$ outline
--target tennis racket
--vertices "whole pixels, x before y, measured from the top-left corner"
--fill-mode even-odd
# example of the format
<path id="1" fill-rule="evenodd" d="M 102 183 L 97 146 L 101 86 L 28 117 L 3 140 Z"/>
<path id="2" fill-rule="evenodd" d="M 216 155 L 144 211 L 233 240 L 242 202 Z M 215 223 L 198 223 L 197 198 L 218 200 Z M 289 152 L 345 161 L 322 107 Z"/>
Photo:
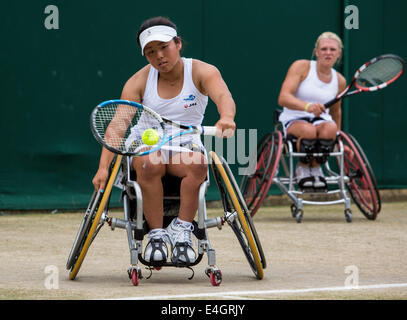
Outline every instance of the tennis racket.
<path id="1" fill-rule="evenodd" d="M 401 57 L 391 54 L 386 54 L 374 58 L 360 67 L 356 72 L 351 82 L 344 91 L 339 94 L 333 99 L 324 105 L 327 109 L 340 100 L 346 97 L 363 92 L 374 91 L 382 89 L 392 83 L 400 77 L 404 71 L 405 67 L 405 62 Z M 354 91 L 349 91 L 354 84 L 356 88 Z"/>
<path id="2" fill-rule="evenodd" d="M 214 126 L 193 126 L 178 123 L 162 117 L 153 110 L 139 103 L 125 100 L 111 100 L 100 103 L 93 111 L 90 120 L 92 132 L 97 141 L 111 151 L 117 154 L 133 156 L 141 156 L 149 154 L 158 150 L 164 145 L 176 139 L 180 140 L 182 136 L 194 134 L 217 136 L 221 135 L 220 130 Z M 142 137 L 145 130 L 153 128 L 158 135 L 158 140 L 152 145 L 148 145 L 144 143 Z"/>

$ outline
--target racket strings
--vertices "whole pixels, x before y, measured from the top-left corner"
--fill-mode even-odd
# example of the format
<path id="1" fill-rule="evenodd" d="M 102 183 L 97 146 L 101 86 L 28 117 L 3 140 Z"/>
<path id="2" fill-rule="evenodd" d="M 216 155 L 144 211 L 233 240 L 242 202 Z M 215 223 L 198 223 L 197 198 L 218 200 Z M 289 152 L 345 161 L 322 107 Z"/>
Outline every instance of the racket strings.
<path id="1" fill-rule="evenodd" d="M 158 120 L 148 113 L 141 109 L 126 105 L 111 104 L 101 108 L 99 108 L 94 120 L 94 127 L 97 131 L 99 135 L 107 145 L 121 152 L 136 152 L 137 149 L 150 147 L 144 144 L 142 140 L 142 134 L 147 129 L 156 129 L 161 140 L 163 135 L 163 131 Z"/>
<path id="2" fill-rule="evenodd" d="M 393 58 L 385 58 L 367 66 L 363 71 L 361 71 L 356 80 L 357 84 L 362 87 L 374 87 L 380 85 L 389 81 L 395 78 L 400 72 L 403 68 L 402 62 L 397 59 Z"/>

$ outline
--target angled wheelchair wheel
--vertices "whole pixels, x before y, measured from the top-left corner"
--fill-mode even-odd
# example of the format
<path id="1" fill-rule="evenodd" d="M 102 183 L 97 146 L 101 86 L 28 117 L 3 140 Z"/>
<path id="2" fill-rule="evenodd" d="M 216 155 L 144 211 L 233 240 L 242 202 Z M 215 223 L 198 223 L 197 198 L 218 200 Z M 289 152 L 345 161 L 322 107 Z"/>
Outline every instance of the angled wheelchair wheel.
<path id="1" fill-rule="evenodd" d="M 79 228 L 70 253 L 68 259 L 66 267 L 70 270 L 69 277 L 70 280 L 74 280 L 81 266 L 90 246 L 104 222 L 100 223 L 100 219 L 110 199 L 110 196 L 114 182 L 121 164 L 122 156 L 117 156 L 110 173 L 104 192 L 94 192 Z"/>
<path id="2" fill-rule="evenodd" d="M 370 220 L 375 220 L 381 209 L 381 200 L 375 177 L 367 158 L 359 144 L 354 137 L 341 131 L 340 137 L 341 136 L 344 147 L 344 172 L 350 179 L 347 186 L 352 198 L 364 216 Z"/>
<path id="3" fill-rule="evenodd" d="M 280 131 L 277 131 L 272 134 L 268 133 L 261 140 L 258 145 L 256 154 L 257 162 L 255 171 L 251 174 L 245 174 L 241 182 L 240 187 L 251 216 L 255 214 L 261 206 L 270 188 L 273 179 L 277 171 L 282 151 L 282 135 Z"/>
<path id="4" fill-rule="evenodd" d="M 210 154 L 213 162 L 211 167 L 217 185 L 220 192 L 222 202 L 225 212 L 225 219 L 231 227 L 237 238 L 249 263 L 249 264 L 257 279 L 261 279 L 264 277 L 264 273 L 263 269 L 266 268 L 266 262 L 262 247 L 252 220 L 248 212 L 246 205 L 235 180 L 226 162 L 222 157 L 218 157 L 215 153 L 211 151 Z"/>
<path id="5" fill-rule="evenodd" d="M 94 191 L 90 201 L 80 225 L 67 261 L 66 267 L 69 271 L 75 263 L 85 239 L 90 229 L 91 224 L 93 220 L 99 204 L 101 199 L 101 192 Z"/>
<path id="6" fill-rule="evenodd" d="M 381 201 L 379 189 L 376 180 L 374 173 L 370 164 L 363 150 L 360 145 L 354 137 L 350 134 L 348 134 L 348 136 L 354 144 L 356 148 L 359 152 L 364 162 L 369 175 L 371 179 L 376 196 L 377 204 L 377 212 L 378 214 L 381 210 Z"/>

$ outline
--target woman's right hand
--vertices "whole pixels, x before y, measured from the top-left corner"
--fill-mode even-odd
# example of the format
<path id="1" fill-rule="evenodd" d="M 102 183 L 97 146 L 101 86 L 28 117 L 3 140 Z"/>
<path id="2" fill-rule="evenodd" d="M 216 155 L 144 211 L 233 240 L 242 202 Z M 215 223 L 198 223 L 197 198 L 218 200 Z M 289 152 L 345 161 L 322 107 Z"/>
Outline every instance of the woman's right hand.
<path id="1" fill-rule="evenodd" d="M 307 109 L 307 112 L 312 113 L 316 116 L 314 117 L 319 117 L 320 115 L 326 111 L 326 109 L 324 105 L 320 103 L 313 103 L 309 105 Z"/>
<path id="2" fill-rule="evenodd" d="M 96 191 L 103 190 L 105 189 L 107 178 L 108 180 L 109 171 L 108 169 L 100 168 L 99 168 L 92 181 L 93 184 Z"/>

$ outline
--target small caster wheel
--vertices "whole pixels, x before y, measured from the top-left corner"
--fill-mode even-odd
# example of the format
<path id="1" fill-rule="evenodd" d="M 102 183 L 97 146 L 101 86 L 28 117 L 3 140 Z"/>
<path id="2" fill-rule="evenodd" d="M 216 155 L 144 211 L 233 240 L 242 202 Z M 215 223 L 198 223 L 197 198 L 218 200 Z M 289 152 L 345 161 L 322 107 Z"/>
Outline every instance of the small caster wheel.
<path id="1" fill-rule="evenodd" d="M 291 209 L 291 213 L 293 218 L 296 218 L 297 210 L 297 208 L 295 204 L 292 204 L 290 208 Z"/>
<path id="2" fill-rule="evenodd" d="M 350 209 L 346 209 L 345 212 L 345 216 L 346 222 L 350 223 L 351 221 L 352 223 L 352 213 Z"/>
<path id="3" fill-rule="evenodd" d="M 221 284 L 222 280 L 222 274 L 220 270 L 216 270 L 210 273 L 210 281 L 213 286 L 219 286 Z"/>
<path id="4" fill-rule="evenodd" d="M 139 279 L 142 279 L 141 270 L 140 268 L 131 267 L 128 271 L 129 279 L 130 277 L 131 281 L 134 286 L 138 286 L 139 284 Z"/>
<path id="5" fill-rule="evenodd" d="M 302 222 L 303 214 L 303 210 L 299 209 L 301 210 L 297 210 L 296 213 L 295 218 L 297 222 L 297 223 L 301 223 Z"/>
<path id="6" fill-rule="evenodd" d="M 131 276 L 131 280 L 134 286 L 138 286 L 139 282 L 138 272 L 135 270 L 133 270 Z"/>
<path id="7" fill-rule="evenodd" d="M 218 286 L 221 284 L 222 280 L 222 273 L 220 269 L 207 268 L 206 272 L 205 270 L 206 275 L 210 278 L 210 281 L 213 286 Z"/>

